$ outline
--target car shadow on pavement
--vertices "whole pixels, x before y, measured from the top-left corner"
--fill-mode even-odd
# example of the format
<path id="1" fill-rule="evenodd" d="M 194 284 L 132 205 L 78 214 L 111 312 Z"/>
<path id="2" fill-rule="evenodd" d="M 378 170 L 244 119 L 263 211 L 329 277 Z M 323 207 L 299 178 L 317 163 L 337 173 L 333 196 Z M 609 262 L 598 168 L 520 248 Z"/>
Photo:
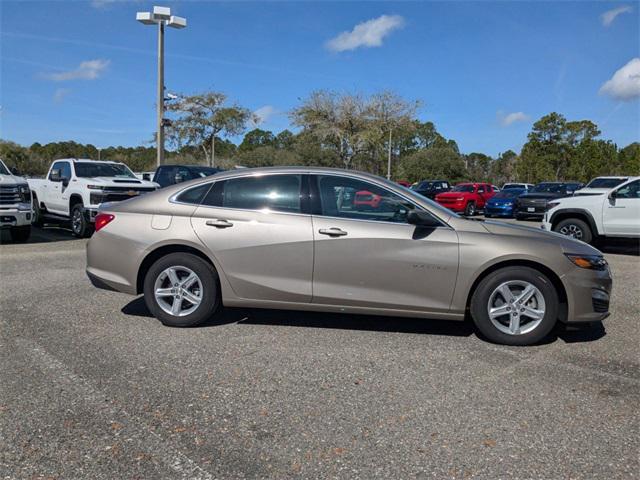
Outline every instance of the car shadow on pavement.
<path id="1" fill-rule="evenodd" d="M 70 229 L 51 225 L 53 226 L 37 227 L 32 226 L 30 238 L 25 242 L 15 242 L 11 240 L 9 230 L 0 230 L 0 244 L 7 245 L 11 244 L 18 245 L 59 242 L 62 241 L 79 240 L 73 236 Z"/>
<path id="2" fill-rule="evenodd" d="M 223 308 L 220 314 L 196 328 L 215 327 L 233 323 L 251 325 L 265 325 L 310 328 L 339 329 L 361 331 L 368 331 L 438 335 L 457 337 L 468 337 L 474 334 L 479 337 L 483 338 L 469 319 L 463 321 L 437 320 L 401 317 L 391 317 L 298 311 L 236 308 Z M 578 327 L 570 327 L 560 324 L 542 341 L 536 345 L 543 345 L 553 343 L 559 339 L 567 343 L 582 343 L 596 341 L 607 335 L 603 323 L 597 323 L 593 325 Z M 143 297 L 138 297 L 120 309 L 124 315 L 150 318 L 154 318 L 147 308 Z"/>
<path id="3" fill-rule="evenodd" d="M 607 239 L 605 242 L 597 246 L 603 253 L 608 254 L 630 255 L 635 256 L 640 256 L 640 240 L 636 239 Z"/>

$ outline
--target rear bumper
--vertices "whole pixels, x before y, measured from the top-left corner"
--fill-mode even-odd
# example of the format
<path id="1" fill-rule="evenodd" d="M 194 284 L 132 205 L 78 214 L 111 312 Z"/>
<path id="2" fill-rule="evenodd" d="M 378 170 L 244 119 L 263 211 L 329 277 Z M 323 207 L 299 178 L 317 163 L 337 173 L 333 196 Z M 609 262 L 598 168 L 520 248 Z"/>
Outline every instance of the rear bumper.
<path id="1" fill-rule="evenodd" d="M 561 278 L 566 290 L 569 310 L 568 310 L 567 323 L 573 323 L 596 322 L 601 321 L 609 316 L 610 297 L 612 289 L 612 279 L 608 270 L 604 271 L 598 271 L 576 268 Z"/>
<path id="2" fill-rule="evenodd" d="M 0 209 L 0 228 L 11 228 L 18 227 L 27 226 L 31 225 L 32 219 L 32 214 L 31 210 L 21 210 L 17 208 L 13 208 L 9 209 Z"/>

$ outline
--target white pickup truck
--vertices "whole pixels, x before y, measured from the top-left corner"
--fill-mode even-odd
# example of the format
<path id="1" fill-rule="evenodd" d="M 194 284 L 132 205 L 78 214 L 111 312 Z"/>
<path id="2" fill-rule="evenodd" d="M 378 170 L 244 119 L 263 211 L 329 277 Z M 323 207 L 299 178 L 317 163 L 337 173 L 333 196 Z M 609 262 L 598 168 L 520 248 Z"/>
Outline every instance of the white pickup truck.
<path id="1" fill-rule="evenodd" d="M 626 181 L 607 192 L 603 193 L 569 197 L 550 201 L 543 219 L 542 228 L 576 238 L 587 243 L 592 243 L 600 238 L 608 237 L 631 238 L 640 238 L 640 177 L 629 177 Z"/>
<path id="2" fill-rule="evenodd" d="M 152 182 L 138 179 L 130 169 L 123 163 L 85 159 L 60 159 L 53 162 L 45 179 L 28 179 L 33 198 L 34 224 L 41 225 L 47 220 L 70 222 L 73 234 L 78 237 L 86 237 L 92 233 L 92 226 L 100 203 L 120 201 L 156 190 L 158 186 Z"/>
<path id="3" fill-rule="evenodd" d="M 0 162 L 0 228 L 5 229 L 9 229 L 12 240 L 16 242 L 24 242 L 30 237 L 32 219 L 31 198 L 30 190 L 26 180 L 24 178 L 14 175 L 1 159 Z"/>

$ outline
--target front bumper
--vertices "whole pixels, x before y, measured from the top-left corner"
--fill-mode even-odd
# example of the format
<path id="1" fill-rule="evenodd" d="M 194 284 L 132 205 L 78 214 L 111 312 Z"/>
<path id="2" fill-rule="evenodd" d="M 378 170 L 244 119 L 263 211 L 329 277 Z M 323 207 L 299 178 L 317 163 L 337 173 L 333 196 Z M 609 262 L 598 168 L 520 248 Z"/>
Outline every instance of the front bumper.
<path id="1" fill-rule="evenodd" d="M 83 211 L 85 216 L 86 221 L 93 223 L 95 222 L 95 218 L 98 212 L 99 207 L 97 206 L 94 207 L 90 206 L 89 207 L 85 207 Z"/>
<path id="2" fill-rule="evenodd" d="M 27 226 L 31 225 L 32 219 L 32 213 L 29 205 L 29 210 L 24 210 L 16 208 L 6 208 L 0 209 L 0 228 L 9 228 Z"/>
<path id="3" fill-rule="evenodd" d="M 579 268 L 575 268 L 561 278 L 566 290 L 569 310 L 568 310 L 567 323 L 599 322 L 603 320 L 609 316 L 610 297 L 612 289 L 612 280 L 609 269 L 600 271 Z"/>
<path id="4" fill-rule="evenodd" d="M 513 217 L 514 209 L 513 205 L 486 205 L 485 208 L 485 213 L 493 216 L 506 217 Z"/>
<path id="5" fill-rule="evenodd" d="M 455 212 L 464 212 L 466 207 L 466 203 L 464 202 L 454 202 L 440 201 L 436 203 L 438 203 L 442 206 L 446 208 Z"/>

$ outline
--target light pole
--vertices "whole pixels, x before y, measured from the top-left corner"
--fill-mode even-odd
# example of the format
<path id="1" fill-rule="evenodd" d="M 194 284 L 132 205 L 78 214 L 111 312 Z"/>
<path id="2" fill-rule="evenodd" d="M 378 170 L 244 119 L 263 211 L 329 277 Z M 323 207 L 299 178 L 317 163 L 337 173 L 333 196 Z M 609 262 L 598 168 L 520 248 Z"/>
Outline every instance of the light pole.
<path id="1" fill-rule="evenodd" d="M 164 70 L 164 35 L 165 25 L 177 29 L 185 28 L 187 24 L 186 19 L 171 15 L 170 7 L 153 6 L 153 12 L 137 12 L 136 16 L 136 20 L 146 25 L 158 24 L 158 71 L 157 94 L 157 166 L 164 164 Z"/>

